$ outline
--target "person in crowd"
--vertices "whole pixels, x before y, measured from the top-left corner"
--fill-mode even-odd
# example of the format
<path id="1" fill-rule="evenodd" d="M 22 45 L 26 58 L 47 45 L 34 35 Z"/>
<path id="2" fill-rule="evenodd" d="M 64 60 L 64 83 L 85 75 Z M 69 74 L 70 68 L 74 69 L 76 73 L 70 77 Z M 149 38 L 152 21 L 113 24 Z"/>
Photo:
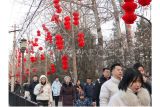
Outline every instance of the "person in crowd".
<path id="1" fill-rule="evenodd" d="M 93 99 L 93 90 L 94 86 L 92 82 L 92 79 L 91 78 L 87 78 L 86 83 L 84 86 L 84 91 L 86 98 L 88 98 L 91 103 L 94 101 L 92 101 Z"/>
<path id="2" fill-rule="evenodd" d="M 144 66 L 140 63 L 136 63 L 136 65 L 135 63 L 133 67 L 136 71 L 137 69 L 143 76 L 144 83 L 144 87 L 149 91 L 150 95 L 152 94 L 152 90 L 151 81 L 147 76 L 145 70 L 144 71 Z"/>
<path id="3" fill-rule="evenodd" d="M 36 95 L 36 99 L 39 106 L 50 106 L 53 102 L 52 95 L 52 91 L 51 86 L 48 81 L 48 79 L 45 75 L 41 75 L 39 80 L 39 84 L 36 85 L 34 89 L 34 94 Z"/>
<path id="4" fill-rule="evenodd" d="M 110 79 L 110 69 L 108 68 L 103 68 L 103 72 L 102 76 L 98 79 L 96 80 L 94 88 L 93 99 L 93 105 L 96 106 L 94 105 L 99 106 L 99 100 L 100 90 L 103 83 Z"/>
<path id="5" fill-rule="evenodd" d="M 62 85 L 60 82 L 58 77 L 56 77 L 52 84 L 52 88 L 53 96 L 55 100 L 55 106 L 58 106 L 58 103 L 61 89 Z"/>
<path id="6" fill-rule="evenodd" d="M 80 81 L 81 80 L 77 80 L 77 82 L 75 86 L 75 91 L 76 89 L 75 95 L 76 93 L 76 99 L 74 100 L 78 100 L 80 91 L 81 88 L 83 91 L 83 87 Z"/>
<path id="7" fill-rule="evenodd" d="M 100 106 L 107 106 L 111 96 L 113 96 L 118 90 L 118 85 L 122 77 L 123 73 L 122 69 L 122 65 L 118 63 L 116 63 L 112 65 L 111 68 L 111 72 L 112 74 L 111 79 L 110 79 L 104 83 L 103 84 L 100 91 L 100 97 L 99 95 L 100 101 Z"/>
<path id="8" fill-rule="evenodd" d="M 17 81 L 16 79 L 15 83 L 14 88 L 15 95 L 16 94 L 20 95 L 21 91 L 21 86 L 18 79 Z"/>
<path id="9" fill-rule="evenodd" d="M 29 89 L 29 84 L 28 80 L 23 84 L 24 94 L 24 98 L 30 100 L 31 100 Z"/>
<path id="10" fill-rule="evenodd" d="M 64 79 L 64 83 L 62 84 L 61 91 L 60 95 L 62 96 L 62 105 L 65 106 L 73 106 L 75 94 L 75 89 L 71 81 L 71 77 L 67 76 L 65 76 Z"/>
<path id="11" fill-rule="evenodd" d="M 92 105 L 88 98 L 85 98 L 85 94 L 82 87 L 79 87 L 78 90 L 78 99 L 76 101 L 75 106 L 91 106 Z"/>
<path id="12" fill-rule="evenodd" d="M 38 77 L 39 76 L 35 75 L 34 74 L 33 79 L 29 86 L 29 90 L 31 98 L 31 101 L 36 102 L 36 95 L 34 93 L 34 89 L 35 87 L 38 83 Z"/>
<path id="13" fill-rule="evenodd" d="M 150 106 L 150 96 L 148 90 L 142 87 L 144 82 L 143 83 L 143 78 L 141 73 L 137 71 L 132 68 L 128 68 L 124 73 L 123 77 L 119 84 L 118 89 L 119 87 L 119 91 L 114 94 L 111 98 L 108 104 L 108 106 L 128 106 L 126 107 L 131 106 Z"/>

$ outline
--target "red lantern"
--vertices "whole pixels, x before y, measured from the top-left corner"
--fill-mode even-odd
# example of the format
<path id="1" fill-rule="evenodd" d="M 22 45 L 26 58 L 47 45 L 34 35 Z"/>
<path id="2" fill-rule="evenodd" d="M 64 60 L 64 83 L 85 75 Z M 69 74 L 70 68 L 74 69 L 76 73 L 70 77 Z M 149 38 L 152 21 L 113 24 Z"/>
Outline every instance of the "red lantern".
<path id="1" fill-rule="evenodd" d="M 30 60 L 32 63 L 36 62 L 37 58 L 33 56 L 32 57 L 31 55 Z"/>
<path id="2" fill-rule="evenodd" d="M 54 14 L 52 17 L 51 21 L 55 21 L 55 23 L 59 23 L 60 22 L 59 15 Z"/>
<path id="3" fill-rule="evenodd" d="M 60 5 L 57 3 L 55 3 L 54 6 L 57 10 L 58 9 L 60 8 Z"/>
<path id="4" fill-rule="evenodd" d="M 141 6 L 145 6 L 150 5 L 151 1 L 152 0 L 138 0 L 138 2 Z"/>
<path id="5" fill-rule="evenodd" d="M 85 46 L 84 33 L 80 32 L 78 34 L 78 46 L 82 48 Z"/>
<path id="6" fill-rule="evenodd" d="M 126 12 L 134 12 L 137 7 L 137 4 L 133 2 L 127 2 L 123 4 L 122 7 L 125 11 Z"/>
<path id="7" fill-rule="evenodd" d="M 134 2 L 134 0 L 124 0 L 124 2 Z"/>
<path id="8" fill-rule="evenodd" d="M 51 75 L 51 72 L 49 71 L 48 70 L 47 75 Z"/>
<path id="9" fill-rule="evenodd" d="M 24 58 L 23 62 L 24 60 L 24 64 L 26 62 L 26 58 Z"/>
<path id="10" fill-rule="evenodd" d="M 51 72 L 54 73 L 55 73 L 56 69 L 55 70 L 55 65 L 53 64 L 51 64 Z"/>
<path id="11" fill-rule="evenodd" d="M 124 13 L 126 14 L 122 16 L 122 18 L 125 22 L 127 24 L 133 24 L 134 22 L 137 18 L 137 16 L 133 13 Z"/>
<path id="12" fill-rule="evenodd" d="M 79 16 L 79 14 L 76 10 L 74 13 L 73 11 L 73 16 Z"/>
<path id="13" fill-rule="evenodd" d="M 45 55 L 43 54 L 42 53 L 40 59 L 43 60 L 45 60 Z"/>
<path id="14" fill-rule="evenodd" d="M 79 14 L 76 10 L 74 13 L 73 11 L 73 20 L 74 18 L 73 24 L 76 26 L 80 25 L 79 24 Z"/>
<path id="15" fill-rule="evenodd" d="M 39 47 L 39 50 L 43 50 L 43 48 L 41 47 Z"/>
<path id="16" fill-rule="evenodd" d="M 63 70 L 67 70 L 68 68 L 68 56 L 67 55 L 63 55 L 62 58 L 62 68 Z"/>
<path id="17" fill-rule="evenodd" d="M 38 38 L 35 38 L 35 42 L 38 42 Z"/>
<path id="18" fill-rule="evenodd" d="M 62 12 L 62 8 L 58 8 L 56 11 L 57 13 L 61 13 Z"/>
<path id="19" fill-rule="evenodd" d="M 60 34 L 56 34 L 55 37 L 56 42 L 56 46 L 58 50 L 62 50 L 64 47 L 64 43 L 63 38 Z"/>
<path id="20" fill-rule="evenodd" d="M 37 36 L 41 36 L 41 34 L 39 30 L 37 30 Z"/>
<path id="21" fill-rule="evenodd" d="M 67 16 L 63 19 L 66 21 L 70 21 L 71 20 L 70 16 Z"/>
<path id="22" fill-rule="evenodd" d="M 59 3 L 60 0 L 53 0 L 53 3 Z"/>

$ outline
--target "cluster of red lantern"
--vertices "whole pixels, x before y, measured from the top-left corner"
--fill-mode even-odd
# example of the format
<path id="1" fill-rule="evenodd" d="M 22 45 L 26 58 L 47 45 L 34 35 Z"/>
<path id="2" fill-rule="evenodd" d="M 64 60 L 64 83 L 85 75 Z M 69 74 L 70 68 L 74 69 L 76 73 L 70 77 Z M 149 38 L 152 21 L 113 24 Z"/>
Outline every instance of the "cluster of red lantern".
<path id="1" fill-rule="evenodd" d="M 47 36 L 45 38 L 46 41 L 49 41 L 50 44 L 52 44 L 52 36 L 50 32 L 47 32 Z"/>
<path id="2" fill-rule="evenodd" d="M 145 6 L 150 5 L 151 1 L 152 0 L 138 0 L 138 2 L 141 6 Z"/>
<path id="3" fill-rule="evenodd" d="M 54 8 L 55 6 L 56 10 L 57 13 L 61 13 L 62 11 L 62 7 L 61 9 L 59 2 L 61 1 L 59 0 L 53 0 Z"/>
<path id="4" fill-rule="evenodd" d="M 79 14 L 76 10 L 74 13 L 73 11 L 73 21 L 74 19 L 73 24 L 76 26 L 80 25 L 79 24 Z"/>
<path id="5" fill-rule="evenodd" d="M 136 19 L 137 19 L 137 15 L 134 13 L 136 8 L 137 8 L 137 4 L 133 2 L 135 1 L 133 0 L 125 0 L 125 2 L 122 6 L 122 7 L 125 12 L 125 13 L 122 17 L 122 18 L 125 22 L 127 24 L 133 24 Z"/>
<path id="6" fill-rule="evenodd" d="M 66 30 L 70 30 L 71 28 L 71 23 L 70 22 L 71 18 L 68 16 L 67 15 L 64 19 L 64 26 Z"/>
<path id="7" fill-rule="evenodd" d="M 59 15 L 55 14 L 52 16 L 52 17 L 51 21 L 55 21 L 55 23 L 59 23 L 60 22 Z"/>
<path id="8" fill-rule="evenodd" d="M 78 35 L 78 46 L 82 48 L 83 47 L 85 46 L 85 41 L 84 36 L 85 36 L 83 32 L 79 32 Z"/>
<path id="9" fill-rule="evenodd" d="M 23 60 L 24 64 L 27 60 L 25 57 Z"/>
<path id="10" fill-rule="evenodd" d="M 63 38 L 61 34 L 56 34 L 55 36 L 56 46 L 58 50 L 63 50 L 64 48 L 64 43 Z"/>
<path id="11" fill-rule="evenodd" d="M 41 60 L 45 60 L 45 55 L 43 54 L 41 54 L 40 57 Z"/>
<path id="12" fill-rule="evenodd" d="M 33 56 L 31 56 L 30 59 L 31 62 L 33 63 L 37 61 L 37 58 Z"/>
<path id="13" fill-rule="evenodd" d="M 62 58 L 62 68 L 63 70 L 67 70 L 68 68 L 68 56 L 67 55 L 63 55 Z"/>
<path id="14" fill-rule="evenodd" d="M 51 72 L 54 73 L 55 73 L 56 69 L 55 70 L 55 65 L 53 64 L 51 64 Z"/>
<path id="15" fill-rule="evenodd" d="M 40 30 L 37 30 L 37 36 L 41 36 Z"/>

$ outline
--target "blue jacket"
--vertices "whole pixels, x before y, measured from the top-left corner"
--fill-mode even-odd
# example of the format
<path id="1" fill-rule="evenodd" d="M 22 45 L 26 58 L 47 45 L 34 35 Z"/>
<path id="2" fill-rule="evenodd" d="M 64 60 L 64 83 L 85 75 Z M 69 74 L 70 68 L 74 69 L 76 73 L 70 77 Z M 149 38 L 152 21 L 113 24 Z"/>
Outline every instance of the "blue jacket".
<path id="1" fill-rule="evenodd" d="M 94 85 L 92 83 L 89 85 L 90 84 L 85 84 L 84 87 L 84 91 L 87 98 L 93 98 Z"/>

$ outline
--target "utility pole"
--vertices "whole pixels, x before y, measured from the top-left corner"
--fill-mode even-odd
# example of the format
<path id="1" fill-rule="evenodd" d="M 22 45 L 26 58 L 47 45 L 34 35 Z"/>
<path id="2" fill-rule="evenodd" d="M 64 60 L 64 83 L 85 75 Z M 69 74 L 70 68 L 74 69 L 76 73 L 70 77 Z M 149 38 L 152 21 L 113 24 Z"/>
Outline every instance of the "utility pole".
<path id="1" fill-rule="evenodd" d="M 14 30 L 9 31 L 9 33 L 13 33 L 12 32 L 14 33 L 13 42 L 13 46 L 12 59 L 12 70 L 11 83 L 11 92 L 14 92 L 14 88 L 15 76 L 15 57 L 16 43 L 16 32 L 18 31 L 22 31 L 20 29 L 16 29 L 17 25 L 16 27 L 16 24 L 14 24 Z"/>

